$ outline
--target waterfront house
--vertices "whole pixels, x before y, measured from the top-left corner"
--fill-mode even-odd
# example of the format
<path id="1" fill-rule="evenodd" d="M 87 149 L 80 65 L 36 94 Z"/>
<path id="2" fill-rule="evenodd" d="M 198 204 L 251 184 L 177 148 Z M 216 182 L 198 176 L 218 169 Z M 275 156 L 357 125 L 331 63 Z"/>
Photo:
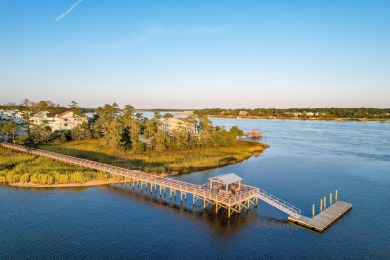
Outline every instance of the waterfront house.
<path id="1" fill-rule="evenodd" d="M 71 111 L 67 111 L 63 113 L 59 114 L 51 113 L 47 111 L 40 111 L 32 116 L 31 118 L 34 125 L 41 125 L 45 124 L 50 127 L 52 131 L 61 130 L 68 130 L 72 129 L 78 125 L 83 123 L 87 121 L 87 117 L 85 116 L 80 116 L 75 114 Z"/>
<path id="2" fill-rule="evenodd" d="M 54 119 L 56 114 L 48 111 L 41 111 L 31 116 L 32 124 L 37 125 L 46 125 L 52 128 L 54 125 Z"/>
<path id="3" fill-rule="evenodd" d="M 159 130 L 162 130 L 168 133 L 168 135 L 173 136 L 174 132 L 186 131 L 188 133 L 196 135 L 199 133 L 199 127 L 197 121 L 196 123 L 188 122 L 189 121 L 183 118 L 163 118 L 158 121 L 160 121 Z"/>
<path id="4" fill-rule="evenodd" d="M 52 129 L 53 131 L 58 130 L 70 130 L 77 126 L 78 125 L 82 124 L 83 122 L 87 122 L 87 117 L 85 116 L 80 116 L 75 114 L 71 111 L 67 111 L 63 113 L 55 115 L 54 122 L 54 126 Z"/>

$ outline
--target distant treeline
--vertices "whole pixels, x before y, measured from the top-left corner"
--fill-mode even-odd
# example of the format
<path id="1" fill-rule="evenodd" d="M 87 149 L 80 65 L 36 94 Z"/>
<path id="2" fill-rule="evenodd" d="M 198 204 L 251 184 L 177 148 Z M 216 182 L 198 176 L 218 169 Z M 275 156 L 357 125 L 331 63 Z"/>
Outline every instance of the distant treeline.
<path id="1" fill-rule="evenodd" d="M 96 111 L 96 109 L 94 108 L 82 108 L 78 106 L 77 102 L 73 101 L 71 101 L 69 105 L 65 106 L 63 106 L 57 103 L 47 100 L 38 101 L 38 102 L 31 101 L 28 99 L 24 99 L 18 104 L 11 102 L 4 105 L 0 105 L 0 109 L 9 110 L 14 110 L 16 109 L 20 111 L 29 111 L 35 113 L 39 112 L 40 111 L 46 110 L 50 112 L 59 114 L 71 109 L 75 110 L 77 107 L 77 113 L 91 113 Z"/>
<path id="2" fill-rule="evenodd" d="M 390 119 L 390 108 L 385 109 L 373 108 L 291 108 L 287 109 L 267 108 L 261 108 L 249 109 L 245 108 L 237 109 L 208 108 L 194 111 L 194 114 L 203 116 L 210 115 L 226 117 L 232 116 L 255 117 L 265 117 L 288 118 L 306 118 L 315 117 L 327 119 L 340 118 L 355 118 L 359 119 L 363 118 L 374 119 Z"/>

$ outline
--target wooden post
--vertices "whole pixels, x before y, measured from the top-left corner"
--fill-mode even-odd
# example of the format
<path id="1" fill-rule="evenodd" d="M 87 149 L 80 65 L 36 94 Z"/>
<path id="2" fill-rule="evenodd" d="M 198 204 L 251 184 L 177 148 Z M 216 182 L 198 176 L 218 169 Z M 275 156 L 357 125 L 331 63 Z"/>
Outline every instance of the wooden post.
<path id="1" fill-rule="evenodd" d="M 336 190 L 335 193 L 335 200 L 337 203 L 338 199 L 338 190 Z"/>
<path id="2" fill-rule="evenodd" d="M 330 198 L 329 205 L 333 204 L 332 203 L 332 193 L 330 193 Z"/>
<path id="3" fill-rule="evenodd" d="M 315 204 L 313 204 L 312 207 L 312 215 L 314 218 L 315 214 Z"/>
<path id="4" fill-rule="evenodd" d="M 215 200 L 216 212 L 217 214 L 218 212 L 218 199 L 216 194 Z"/>
<path id="5" fill-rule="evenodd" d="M 324 209 L 326 209 L 326 195 L 324 198 Z"/>
<path id="6" fill-rule="evenodd" d="M 193 206 L 195 203 L 196 191 L 196 187 L 195 190 L 195 192 L 193 194 Z"/>
<path id="7" fill-rule="evenodd" d="M 321 198 L 320 203 L 320 212 L 322 212 L 323 208 L 323 201 Z"/>

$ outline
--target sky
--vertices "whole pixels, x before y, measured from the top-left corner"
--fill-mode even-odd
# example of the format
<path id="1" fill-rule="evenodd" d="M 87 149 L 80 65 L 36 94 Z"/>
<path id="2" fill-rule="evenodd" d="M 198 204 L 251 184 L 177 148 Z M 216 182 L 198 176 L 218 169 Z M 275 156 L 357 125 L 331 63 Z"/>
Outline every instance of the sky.
<path id="1" fill-rule="evenodd" d="M 367 107 L 390 108 L 390 0 L 309 0 L 305 1 L 251 0 L 138 0 L 130 1 L 86 0 L 0 0 L 0 104 L 11 102 L 20 103 L 25 97 L 33 101 L 50 100 L 65 106 L 74 100 L 82 107 L 95 107 L 116 102 L 120 107 L 129 104 L 137 108 L 247 108 L 334 107 Z"/>

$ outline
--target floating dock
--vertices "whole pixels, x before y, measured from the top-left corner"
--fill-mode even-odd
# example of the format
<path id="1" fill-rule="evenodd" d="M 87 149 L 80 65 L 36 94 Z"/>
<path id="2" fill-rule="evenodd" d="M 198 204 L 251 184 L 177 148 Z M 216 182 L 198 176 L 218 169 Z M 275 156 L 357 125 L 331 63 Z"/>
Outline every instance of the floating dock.
<path id="1" fill-rule="evenodd" d="M 338 201 L 332 205 L 312 218 L 302 216 L 298 218 L 291 216 L 287 217 L 289 221 L 296 224 L 318 232 L 322 232 L 330 226 L 348 212 L 352 209 L 352 204 L 342 201 Z"/>
<path id="2" fill-rule="evenodd" d="M 2 142 L 1 146 L 20 152 L 50 158 L 54 160 L 78 166 L 96 170 L 123 177 L 126 182 L 133 186 L 133 190 L 136 184 L 143 190 L 143 186 L 152 193 L 159 194 L 160 199 L 167 199 L 166 194 L 169 190 L 169 199 L 176 201 L 176 197 L 180 195 L 180 204 L 186 204 L 188 194 L 192 196 L 192 206 L 199 200 L 203 201 L 203 208 L 206 209 L 210 204 L 217 214 L 221 208 L 225 208 L 229 219 L 234 212 L 238 214 L 253 207 L 257 207 L 259 199 L 265 202 L 289 215 L 288 221 L 318 232 L 322 232 L 340 218 L 353 207 L 351 204 L 337 200 L 337 190 L 336 193 L 336 202 L 326 209 L 326 200 L 324 197 L 324 211 L 322 211 L 322 199 L 321 202 L 321 212 L 312 218 L 303 216 L 300 209 L 273 195 L 257 187 L 251 186 L 241 183 L 241 178 L 234 174 L 227 174 L 210 178 L 210 182 L 202 185 L 185 182 L 170 178 L 155 175 L 136 170 L 131 170 L 97 162 L 47 151 L 9 143 Z M 314 214 L 314 205 L 313 207 L 313 216 Z"/>

